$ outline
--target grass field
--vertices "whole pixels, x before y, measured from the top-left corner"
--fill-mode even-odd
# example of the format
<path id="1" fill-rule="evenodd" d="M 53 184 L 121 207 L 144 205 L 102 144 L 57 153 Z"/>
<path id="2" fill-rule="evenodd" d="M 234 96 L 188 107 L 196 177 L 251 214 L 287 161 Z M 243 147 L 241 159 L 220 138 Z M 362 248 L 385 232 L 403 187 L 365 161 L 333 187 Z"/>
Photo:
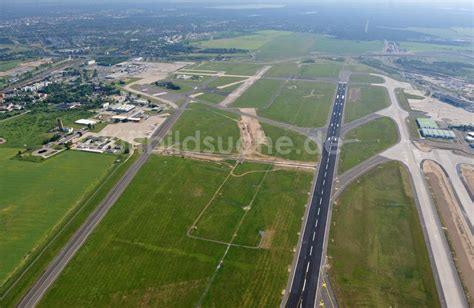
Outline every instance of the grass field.
<path id="1" fill-rule="evenodd" d="M 0 72 L 2 72 L 7 71 L 16 67 L 21 63 L 21 61 L 13 60 L 11 61 L 0 61 Z"/>
<path id="2" fill-rule="evenodd" d="M 72 151 L 67 151 L 41 163 L 24 162 L 12 159 L 18 150 L 4 147 L 0 152 L 0 205 L 0 220 L 3 226 L 0 230 L 0 251 L 5 252 L 0 255 L 0 284 L 3 284 L 8 276 L 26 261 L 28 257 L 51 233 L 53 229 L 65 216 L 72 209 L 103 179 L 110 169 L 117 156 L 109 155 L 102 155 Z"/>
<path id="3" fill-rule="evenodd" d="M 333 213 L 328 246 L 329 270 L 330 279 L 340 307 L 440 307 L 435 283 L 431 269 L 429 257 L 407 172 L 400 163 L 390 162 L 370 171 L 348 187 L 336 201 Z"/>
<path id="4" fill-rule="evenodd" d="M 102 306 L 118 305 L 125 306 L 140 304 L 146 306 L 194 306 L 201 303 L 205 306 L 227 305 L 232 306 L 277 306 L 281 299 L 281 290 L 285 287 L 288 276 L 288 266 L 293 258 L 291 250 L 297 241 L 297 236 L 311 180 L 311 174 L 288 171 L 268 171 L 249 210 L 244 211 L 243 207 L 248 205 L 244 195 L 255 193 L 256 188 L 246 184 L 244 194 L 234 194 L 235 187 L 227 186 L 224 181 L 244 180 L 259 173 L 245 173 L 267 169 L 259 165 L 242 164 L 233 171 L 238 176 L 232 176 L 230 166 L 214 163 L 167 157 L 152 156 L 125 192 L 43 299 L 40 306 L 52 307 L 97 305 Z M 213 275 L 228 245 L 188 237 L 186 233 L 201 211 L 205 210 L 203 215 L 218 215 L 212 204 L 205 209 L 215 192 L 220 198 L 232 200 L 233 204 L 225 204 L 240 209 L 241 215 L 234 216 L 238 221 L 245 212 L 235 243 L 257 243 L 258 231 L 269 231 L 272 236 L 265 249 L 253 249 L 231 246 L 220 269 Z M 226 233 L 236 227 L 236 221 L 230 219 L 232 224 L 223 229 Z M 222 184 L 227 188 L 218 190 Z"/>
<path id="5" fill-rule="evenodd" d="M 385 80 L 381 77 L 367 74 L 351 74 L 349 81 L 349 82 L 354 83 L 362 83 L 367 84 L 380 83 L 380 84 L 384 83 Z"/>
<path id="6" fill-rule="evenodd" d="M 221 111 L 217 109 L 197 103 L 183 114 L 164 141 L 164 146 L 174 145 L 176 149 L 221 154 L 235 154 L 239 152 L 240 147 L 240 132 L 238 127 L 238 123 L 240 116 L 232 113 Z M 269 145 L 261 145 L 260 150 L 262 154 L 278 157 L 290 160 L 307 161 L 317 161 L 319 152 L 316 144 L 302 135 L 277 127 L 261 123 L 263 129 L 265 134 L 269 140 Z M 291 144 L 287 147 L 284 139 L 279 145 L 283 151 L 277 151 L 277 142 L 280 137 L 291 140 Z M 309 151 L 305 151 L 305 144 L 307 144 Z M 190 137 L 195 137 L 192 141 Z"/>
<path id="7" fill-rule="evenodd" d="M 257 81 L 235 101 L 232 106 L 237 107 L 244 107 L 263 108 L 270 104 L 274 94 L 278 92 L 279 88 L 284 84 L 284 81 L 278 80 L 269 80 L 261 79 Z"/>
<path id="8" fill-rule="evenodd" d="M 237 107 L 256 107 L 260 116 L 302 127 L 322 127 L 326 123 L 331 104 L 331 101 L 335 91 L 335 84 L 320 82 L 295 81 L 287 82 L 279 80 L 259 80 L 233 104 Z"/>
<path id="9" fill-rule="evenodd" d="M 338 167 L 338 173 L 341 174 L 364 161 L 388 148 L 397 142 L 398 138 L 397 126 L 390 118 L 384 117 L 372 121 L 348 132 L 343 138 L 343 144 L 340 155 L 340 159 Z"/>
<path id="10" fill-rule="evenodd" d="M 311 63 L 299 64 L 296 62 L 288 62 L 280 63 L 273 65 L 271 69 L 267 72 L 266 77 L 314 77 L 333 78 L 337 78 L 342 67 L 343 63 L 334 61 L 316 61 L 316 63 Z"/>
<path id="11" fill-rule="evenodd" d="M 417 42 L 400 42 L 400 48 L 406 49 L 406 50 L 415 52 L 428 51 L 457 51 L 472 52 L 472 45 L 470 46 L 448 45 L 437 44 Z"/>
<path id="12" fill-rule="evenodd" d="M 366 41 L 344 40 L 322 35 L 315 35 L 315 42 L 312 48 L 312 51 L 334 55 L 334 54 L 345 55 L 352 55 L 361 54 L 369 52 L 373 52 L 382 51 L 383 47 L 383 41 Z"/>
<path id="13" fill-rule="evenodd" d="M 386 88 L 378 86 L 350 86 L 348 92 L 347 102 L 345 105 L 345 119 L 344 117 L 345 124 L 369 114 L 385 108 L 390 105 L 389 97 Z"/>
<path id="14" fill-rule="evenodd" d="M 227 38 L 196 42 L 195 45 L 204 48 L 233 48 L 253 50 L 259 49 L 267 43 L 283 35 L 287 35 L 291 32 L 268 30 L 259 31 L 252 34 L 234 37 L 232 38 Z"/>
<path id="15" fill-rule="evenodd" d="M 336 88 L 335 84 L 330 83 L 318 82 L 292 81 L 284 84 L 279 93 L 271 104 L 265 107 L 259 109 L 259 115 L 275 120 L 295 125 L 301 127 L 321 127 L 325 125 L 329 114 L 332 100 Z"/>
<path id="16" fill-rule="evenodd" d="M 270 140 L 269 145 L 262 145 L 261 149 L 261 153 L 266 155 L 279 157 L 284 159 L 300 161 L 317 161 L 320 153 L 320 151 L 315 143 L 306 137 L 291 131 L 276 127 L 261 122 L 261 125 L 267 138 Z M 291 147 L 285 147 L 281 146 L 282 150 L 286 150 L 289 152 L 279 151 L 276 147 L 277 140 L 283 136 L 286 140 L 291 140 Z"/>
<path id="17" fill-rule="evenodd" d="M 8 141 L 0 147 L 9 147 L 22 148 L 26 145 L 33 147 L 41 145 L 44 140 L 50 138 L 54 134 L 47 132 L 52 128 L 56 127 L 57 119 L 61 118 L 66 126 L 72 126 L 75 120 L 91 116 L 91 112 L 79 110 L 69 110 L 65 112 L 55 110 L 50 112 L 32 112 L 17 118 L 0 122 L 0 137 L 4 138 Z"/>
<path id="18" fill-rule="evenodd" d="M 284 59 L 300 57 L 305 56 L 310 52 L 315 43 L 316 39 L 314 35 L 306 33 L 292 33 L 290 34 L 284 35 L 277 38 L 268 42 L 262 46 L 256 56 L 258 60 L 263 61 L 279 60 Z"/>
<path id="19" fill-rule="evenodd" d="M 241 62 L 203 62 L 190 67 L 182 70 L 182 71 L 195 70 L 203 70 L 219 72 L 223 71 L 224 72 L 229 75 L 235 75 L 252 76 L 263 66 L 258 64 Z"/>
<path id="20" fill-rule="evenodd" d="M 239 116 L 232 113 L 221 111 L 195 102 L 187 111 L 186 110 L 175 125 L 170 133 L 165 139 L 165 145 L 175 144 L 178 149 L 201 152 L 220 153 L 238 153 L 238 141 L 240 137 L 238 125 Z M 189 137 L 195 137 L 193 142 Z"/>

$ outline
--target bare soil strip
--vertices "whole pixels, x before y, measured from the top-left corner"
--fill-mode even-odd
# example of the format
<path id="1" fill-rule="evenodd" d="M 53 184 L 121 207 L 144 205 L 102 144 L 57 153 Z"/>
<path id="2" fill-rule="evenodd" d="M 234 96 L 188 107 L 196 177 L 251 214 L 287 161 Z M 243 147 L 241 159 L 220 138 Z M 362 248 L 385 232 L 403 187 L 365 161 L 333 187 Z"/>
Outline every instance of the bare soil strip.
<path id="1" fill-rule="evenodd" d="M 428 160 L 423 163 L 422 168 L 430 185 L 431 191 L 441 219 L 446 231 L 453 254 L 454 260 L 469 302 L 473 304 L 474 286 L 474 237 L 466 224 L 460 211 L 460 207 L 454 193 L 453 188 L 449 179 L 439 165 L 433 161 Z"/>
<path id="2" fill-rule="evenodd" d="M 474 165 L 462 164 L 461 163 L 460 168 L 461 178 L 466 187 L 471 198 L 474 202 Z"/>

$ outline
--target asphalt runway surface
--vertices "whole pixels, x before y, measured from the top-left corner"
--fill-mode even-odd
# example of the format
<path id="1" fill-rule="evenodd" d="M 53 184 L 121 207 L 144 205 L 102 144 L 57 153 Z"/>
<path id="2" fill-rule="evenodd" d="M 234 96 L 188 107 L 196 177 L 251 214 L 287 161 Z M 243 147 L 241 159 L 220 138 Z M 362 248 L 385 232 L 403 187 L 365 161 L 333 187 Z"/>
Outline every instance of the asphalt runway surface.
<path id="1" fill-rule="evenodd" d="M 297 259 L 296 268 L 293 273 L 292 281 L 286 307 L 314 307 L 316 299 L 318 285 L 322 262 L 324 258 L 323 254 L 324 250 L 325 234 L 335 170 L 337 162 L 340 130 L 343 114 L 347 83 L 338 83 L 335 101 L 332 111 L 322 155 L 308 214 L 306 218 L 305 226 L 302 240 Z"/>

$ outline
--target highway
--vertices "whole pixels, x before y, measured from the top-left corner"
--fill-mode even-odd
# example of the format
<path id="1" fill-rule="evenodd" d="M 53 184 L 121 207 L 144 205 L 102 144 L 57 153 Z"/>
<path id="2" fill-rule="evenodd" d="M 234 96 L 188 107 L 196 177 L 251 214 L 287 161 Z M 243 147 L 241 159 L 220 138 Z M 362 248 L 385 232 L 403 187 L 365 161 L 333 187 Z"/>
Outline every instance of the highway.
<path id="1" fill-rule="evenodd" d="M 74 256 L 110 209 L 118 199 L 153 152 L 153 148 L 155 148 L 167 134 L 171 128 L 188 106 L 190 100 L 187 100 L 182 107 L 178 109 L 171 115 L 167 119 L 155 132 L 152 136 L 149 145 L 142 148 L 143 152 L 112 189 L 105 198 L 76 232 L 65 246 L 49 265 L 45 271 L 21 300 L 17 306 L 20 307 L 33 307 L 37 305 L 50 286 L 51 286 Z"/>
<path id="2" fill-rule="evenodd" d="M 313 193 L 310 203 L 310 207 L 307 212 L 304 229 L 299 249 L 296 263 L 291 282 L 290 292 L 286 303 L 286 307 L 315 307 L 316 298 L 321 266 L 324 256 L 324 247 L 326 227 L 329 211 L 334 174 L 337 163 L 337 152 L 345 99 L 347 83 L 339 82 L 337 88 L 336 96 L 332 111 L 325 143 L 317 175 L 315 177 Z"/>

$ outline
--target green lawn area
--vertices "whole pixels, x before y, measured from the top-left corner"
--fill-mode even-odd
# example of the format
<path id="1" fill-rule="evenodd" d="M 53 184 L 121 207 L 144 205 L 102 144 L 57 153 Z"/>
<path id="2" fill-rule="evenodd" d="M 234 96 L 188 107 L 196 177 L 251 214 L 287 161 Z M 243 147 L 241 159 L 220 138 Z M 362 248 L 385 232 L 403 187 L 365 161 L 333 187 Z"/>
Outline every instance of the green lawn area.
<path id="1" fill-rule="evenodd" d="M 75 120 L 89 117 L 93 114 L 90 111 L 76 110 L 61 111 L 53 110 L 49 112 L 32 112 L 17 118 L 0 122 L 0 137 L 4 138 L 8 141 L 0 147 L 9 147 L 22 148 L 26 145 L 33 147 L 41 145 L 43 141 L 53 136 L 53 134 L 48 132 L 51 129 L 57 126 L 57 119 L 61 118 L 66 126 L 73 126 Z"/>
<path id="2" fill-rule="evenodd" d="M 372 121 L 350 131 L 343 137 L 343 144 L 340 155 L 340 159 L 338 169 L 338 173 L 341 174 L 364 161 L 388 148 L 396 143 L 398 138 L 397 127 L 395 123 L 390 118 L 384 117 Z"/>
<path id="3" fill-rule="evenodd" d="M 43 299 L 39 306 L 47 307 L 82 306 L 134 306 L 140 303 L 145 306 L 178 307 L 190 307 L 202 302 L 203 306 L 277 306 L 281 300 L 281 290 L 285 287 L 288 277 L 288 268 L 293 256 L 292 250 L 298 239 L 298 233 L 311 180 L 311 174 L 292 171 L 269 171 L 264 180 L 256 180 L 261 183 L 250 209 L 244 211 L 243 207 L 247 206 L 248 195 L 255 194 L 256 188 L 248 183 L 256 181 L 248 177 L 261 177 L 264 173 L 245 173 L 265 169 L 269 167 L 245 163 L 235 169 L 236 177 L 231 174 L 231 167 L 225 164 L 153 155 L 136 177 Z M 225 206 L 234 206 L 241 213 L 234 218 L 240 220 L 245 212 L 235 243 L 258 243 L 259 231 L 268 231 L 272 236 L 266 248 L 254 249 L 232 246 L 217 274 L 212 278 L 227 245 L 187 237 L 187 231 L 217 191 L 217 197 L 234 202 Z M 211 204 L 202 215 L 218 215 L 219 211 Z M 234 229 L 239 221 L 231 220 L 231 224 L 223 227 L 224 232 Z M 240 188 L 231 186 L 232 181 L 243 181 L 244 186 Z M 217 219 L 216 223 L 222 226 L 223 221 Z M 218 193 L 218 188 L 224 183 L 224 187 Z M 205 292 L 207 285 L 210 292 Z"/>
<path id="4" fill-rule="evenodd" d="M 388 94 L 386 88 L 378 86 L 366 86 L 350 86 L 348 93 L 347 102 L 345 105 L 345 116 L 344 120 L 346 124 L 347 123 L 360 118 L 364 116 L 385 108 L 389 106 L 390 102 Z"/>
<path id="5" fill-rule="evenodd" d="M 273 64 L 271 69 L 266 73 L 265 77 L 314 77 L 333 78 L 337 78 L 342 67 L 343 63 L 334 61 L 320 61 L 320 60 L 315 63 L 308 63 L 286 62 L 281 63 Z"/>
<path id="6" fill-rule="evenodd" d="M 247 107 L 262 108 L 267 106 L 271 101 L 275 94 L 285 81 L 279 80 L 259 79 L 232 104 L 233 107 Z"/>
<path id="7" fill-rule="evenodd" d="M 191 151 L 217 153 L 238 153 L 237 142 L 240 138 L 240 134 L 238 124 L 239 116 L 235 114 L 223 111 L 197 103 L 191 105 L 189 109 L 185 111 L 173 128 L 164 141 L 165 145 L 175 144 L 178 149 Z"/>
<path id="8" fill-rule="evenodd" d="M 0 61 L 0 72 L 2 72 L 7 71 L 16 67 L 22 62 L 17 60 L 12 60 L 10 61 Z"/>
<path id="9" fill-rule="evenodd" d="M 378 83 L 382 84 L 384 83 L 384 79 L 382 77 L 378 76 L 371 75 L 367 74 L 351 74 L 350 77 L 349 82 L 354 83 L 360 83 L 369 84 Z"/>
<path id="10" fill-rule="evenodd" d="M 197 97 L 198 102 L 199 100 L 210 103 L 218 104 L 224 100 L 226 96 L 220 94 L 209 92 L 205 92 L 204 94 Z"/>
<path id="11" fill-rule="evenodd" d="M 294 132 L 270 125 L 264 123 L 260 123 L 269 142 L 268 145 L 262 145 L 260 151 L 262 154 L 279 157 L 284 159 L 300 161 L 317 161 L 319 157 L 320 151 L 315 143 L 308 138 L 304 136 Z M 290 141 L 288 146 L 286 146 L 286 141 Z"/>
<path id="12" fill-rule="evenodd" d="M 194 44 L 198 46 L 204 48 L 235 48 L 242 49 L 255 50 L 260 48 L 267 43 L 277 38 L 290 33 L 286 31 L 262 30 L 248 35 L 239 36 L 230 38 L 226 38 L 204 41 L 199 41 Z"/>
<path id="13" fill-rule="evenodd" d="M 270 41 L 261 47 L 257 54 L 257 59 L 261 61 L 265 61 L 280 60 L 284 59 L 300 57 L 305 56 L 310 52 L 316 40 L 315 36 L 313 34 L 305 33 L 293 33 L 281 36 L 280 36 L 275 39 Z"/>
<path id="14" fill-rule="evenodd" d="M 202 62 L 191 67 L 180 70 L 186 73 L 186 71 L 199 70 L 219 72 L 222 71 L 226 72 L 226 74 L 231 75 L 236 75 L 251 76 L 255 74 L 263 65 L 258 64 L 242 62 Z"/>
<path id="15" fill-rule="evenodd" d="M 405 93 L 403 89 L 399 88 L 398 88 L 394 90 L 399 104 L 403 109 L 407 111 L 411 111 L 411 107 L 410 107 L 408 99 L 414 99 L 419 100 L 424 99 L 424 97 L 416 95 L 411 94 L 409 93 Z"/>
<path id="16" fill-rule="evenodd" d="M 52 234 L 53 230 L 69 212 L 75 208 L 100 182 L 108 174 L 117 156 L 112 155 L 103 155 L 74 151 L 67 151 L 40 163 L 25 162 L 13 159 L 18 149 L 10 148 L 0 148 L 0 219 L 1 223 L 0 235 L 0 285 L 31 256 L 34 251 Z"/>
<path id="17" fill-rule="evenodd" d="M 271 119 L 295 125 L 301 127 L 321 127 L 325 125 L 330 111 L 332 99 L 336 88 L 335 84 L 322 82 L 291 81 L 284 84 L 280 92 L 275 98 L 273 102 L 267 107 L 263 107 L 258 109 L 260 115 Z"/>
<path id="18" fill-rule="evenodd" d="M 180 118 L 164 141 L 164 146 L 175 145 L 176 149 L 200 152 L 231 154 L 235 154 L 239 152 L 240 138 L 240 132 L 238 127 L 238 123 L 240 116 L 236 114 L 222 111 L 199 103 L 194 103 Z M 294 132 L 262 123 L 261 125 L 268 140 L 268 145 L 260 145 L 259 151 L 263 154 L 282 158 L 290 160 L 307 161 L 317 161 L 319 152 L 316 144 L 304 136 Z M 307 152 L 305 146 L 309 148 Z"/>
<path id="19" fill-rule="evenodd" d="M 376 73 L 376 71 L 372 68 L 366 65 L 359 63 L 354 63 L 349 65 L 348 64 L 348 69 L 353 73 Z"/>
<path id="20" fill-rule="evenodd" d="M 369 52 L 373 52 L 382 51 L 383 47 L 383 41 L 363 41 L 347 40 L 337 39 L 333 37 L 322 35 L 315 35 L 315 42 L 312 48 L 312 51 L 323 53 L 327 53 L 333 55 L 354 55 L 361 54 Z"/>
<path id="21" fill-rule="evenodd" d="M 440 307 L 435 283 L 431 269 L 429 257 L 411 187 L 407 171 L 398 162 L 389 162 L 370 171 L 348 187 L 335 202 L 332 218 L 328 247 L 329 275 L 339 306 L 347 307 Z"/>
<path id="22" fill-rule="evenodd" d="M 406 49 L 406 50 L 415 52 L 426 51 L 457 51 L 472 52 L 472 45 L 470 46 L 448 45 L 437 44 L 417 42 L 400 42 L 400 48 Z"/>
<path id="23" fill-rule="evenodd" d="M 293 81 L 288 82 L 280 80 L 263 79 L 265 80 L 259 80 L 232 105 L 236 107 L 254 107 L 258 109 L 259 115 L 275 120 L 291 124 L 302 127 L 321 127 L 325 125 L 330 109 L 332 98 L 335 92 L 335 84 L 323 82 Z"/>

